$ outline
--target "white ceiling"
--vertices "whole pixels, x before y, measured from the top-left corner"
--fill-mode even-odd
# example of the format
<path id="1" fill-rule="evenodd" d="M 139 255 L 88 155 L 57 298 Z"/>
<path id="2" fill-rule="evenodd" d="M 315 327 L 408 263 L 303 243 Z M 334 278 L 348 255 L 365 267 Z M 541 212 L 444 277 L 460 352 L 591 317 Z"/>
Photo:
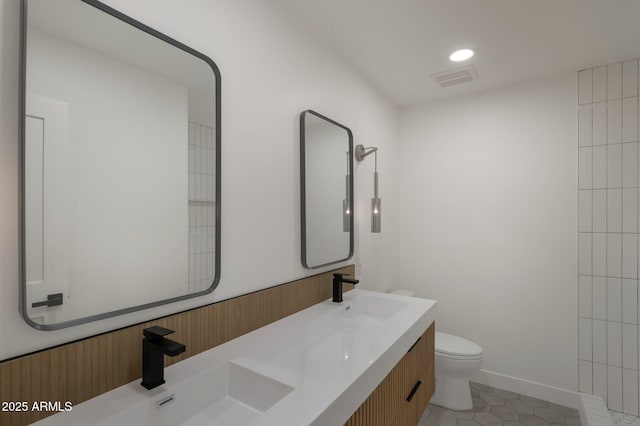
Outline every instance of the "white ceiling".
<path id="1" fill-rule="evenodd" d="M 640 57 L 640 0 L 274 0 L 284 5 L 350 63 L 389 99 L 402 107 L 443 97 L 478 91 L 598 65 Z M 474 63 L 480 80 L 442 89 L 429 75 L 457 67 L 447 59 L 451 51 L 464 47 L 474 48 L 476 55 L 467 63 Z"/>

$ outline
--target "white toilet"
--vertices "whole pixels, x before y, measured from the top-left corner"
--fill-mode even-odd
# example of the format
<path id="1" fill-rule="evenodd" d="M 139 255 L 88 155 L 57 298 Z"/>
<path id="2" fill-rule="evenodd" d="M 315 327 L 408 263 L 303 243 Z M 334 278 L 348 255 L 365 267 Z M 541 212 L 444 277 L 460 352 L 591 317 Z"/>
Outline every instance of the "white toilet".
<path id="1" fill-rule="evenodd" d="M 482 364 L 482 348 L 473 342 L 460 337 L 440 332 L 435 332 L 435 391 L 431 403 L 455 410 L 472 410 L 472 402 L 469 383 L 470 377 L 478 371 Z"/>
<path id="2" fill-rule="evenodd" d="M 482 348 L 475 343 L 460 337 L 440 332 L 435 332 L 435 392 L 430 402 L 453 410 L 472 410 L 472 402 L 469 383 L 470 377 L 478 371 L 482 364 Z M 406 296 L 414 296 L 415 292 L 408 290 L 395 290 L 390 293 Z"/>

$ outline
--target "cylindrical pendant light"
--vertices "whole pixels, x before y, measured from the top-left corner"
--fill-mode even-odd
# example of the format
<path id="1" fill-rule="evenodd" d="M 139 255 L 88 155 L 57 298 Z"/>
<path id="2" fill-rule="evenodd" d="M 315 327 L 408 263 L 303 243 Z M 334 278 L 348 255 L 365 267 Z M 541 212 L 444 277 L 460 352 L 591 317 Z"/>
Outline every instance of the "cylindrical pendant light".
<path id="1" fill-rule="evenodd" d="M 345 199 L 343 199 L 343 232 L 350 232 L 350 218 L 351 214 L 350 207 L 350 201 L 349 178 L 348 173 L 345 177 L 346 184 Z"/>
<path id="2" fill-rule="evenodd" d="M 362 145 L 357 145 L 355 151 L 355 156 L 358 161 L 363 161 L 368 154 L 374 153 L 375 158 L 374 179 L 374 196 L 371 200 L 371 233 L 381 233 L 381 200 L 378 194 L 378 183 L 377 160 L 377 147 L 370 147 L 366 148 Z"/>
<path id="3" fill-rule="evenodd" d="M 381 233 L 381 200 L 378 196 L 378 179 L 377 164 L 376 165 L 376 169 L 374 173 L 374 196 L 371 200 L 371 233 Z M 377 157 L 375 162 L 377 163 Z"/>

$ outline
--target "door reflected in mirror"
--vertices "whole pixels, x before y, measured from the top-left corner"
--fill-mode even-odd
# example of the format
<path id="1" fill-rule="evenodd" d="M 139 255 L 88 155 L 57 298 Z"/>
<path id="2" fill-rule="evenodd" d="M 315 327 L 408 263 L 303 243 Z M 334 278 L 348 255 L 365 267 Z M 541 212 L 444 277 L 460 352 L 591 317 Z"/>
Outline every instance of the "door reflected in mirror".
<path id="1" fill-rule="evenodd" d="M 353 255 L 353 231 L 354 227 L 353 202 L 353 137 L 350 129 L 314 111 L 308 110 L 302 113 L 300 119 L 301 185 L 302 263 L 305 268 L 316 268 L 347 260 Z"/>
<path id="2" fill-rule="evenodd" d="M 23 83 L 22 182 L 23 189 L 22 242 L 22 312 L 29 325 L 46 330 L 62 328 L 212 292 L 219 280 L 220 168 L 220 74 L 213 60 L 94 0 L 23 0 Z"/>

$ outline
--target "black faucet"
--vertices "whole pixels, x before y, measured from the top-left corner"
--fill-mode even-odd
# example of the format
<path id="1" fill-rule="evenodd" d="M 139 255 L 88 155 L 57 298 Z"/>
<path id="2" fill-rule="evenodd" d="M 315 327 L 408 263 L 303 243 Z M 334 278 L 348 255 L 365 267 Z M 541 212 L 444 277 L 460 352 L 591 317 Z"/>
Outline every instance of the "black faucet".
<path id="1" fill-rule="evenodd" d="M 144 337 L 143 341 L 142 380 L 141 385 L 150 390 L 165 383 L 164 376 L 164 355 L 172 356 L 177 356 L 185 351 L 185 345 L 163 337 L 169 334 L 174 333 L 174 331 L 158 326 L 154 326 L 143 330 Z"/>
<path id="2" fill-rule="evenodd" d="M 360 280 L 344 278 L 344 276 L 349 276 L 349 274 L 337 273 L 333 273 L 333 302 L 339 303 L 343 301 L 343 296 L 342 285 L 343 283 L 358 284 Z"/>

